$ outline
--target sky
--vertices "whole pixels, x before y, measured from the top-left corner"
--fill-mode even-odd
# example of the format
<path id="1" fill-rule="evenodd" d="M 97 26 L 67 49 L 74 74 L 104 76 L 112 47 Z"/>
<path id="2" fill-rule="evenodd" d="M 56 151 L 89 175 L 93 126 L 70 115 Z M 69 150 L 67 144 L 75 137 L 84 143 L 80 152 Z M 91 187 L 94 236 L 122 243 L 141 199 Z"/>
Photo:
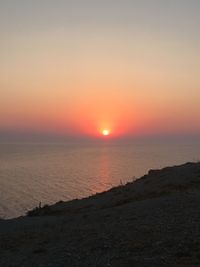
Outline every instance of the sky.
<path id="1" fill-rule="evenodd" d="M 53 134 L 65 136 L 77 136 L 100 137 L 103 130 L 108 129 L 112 137 L 125 136 L 156 135 L 200 134 L 200 78 L 199 74 L 200 66 L 200 0 L 70 0 L 0 0 L 0 9 L 0 135 L 22 133 L 32 133 Z"/>

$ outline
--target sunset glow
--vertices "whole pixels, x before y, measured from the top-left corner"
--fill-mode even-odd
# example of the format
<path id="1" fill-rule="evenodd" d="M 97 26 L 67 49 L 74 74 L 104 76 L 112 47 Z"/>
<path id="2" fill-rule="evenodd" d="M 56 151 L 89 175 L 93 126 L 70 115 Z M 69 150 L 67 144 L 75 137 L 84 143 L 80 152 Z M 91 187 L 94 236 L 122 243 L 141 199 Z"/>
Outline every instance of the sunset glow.
<path id="1" fill-rule="evenodd" d="M 102 132 L 103 135 L 106 136 L 110 135 L 110 131 L 108 129 L 104 129 Z"/>
<path id="2" fill-rule="evenodd" d="M 199 13 L 200 1 L 184 1 L 174 0 L 172 5 L 167 5 L 168 1 L 162 1 L 154 0 L 158 4 L 153 5 L 151 1 L 91 1 L 91 5 L 79 0 L 70 2 L 58 0 L 46 6 L 47 1 L 29 1 L 25 4 L 21 1 L 13 1 L 13 7 L 9 8 L 9 1 L 1 1 L 0 6 L 0 33 L 4 41 L 0 45 L 0 68 L 1 72 L 0 83 L 0 136 L 17 131 L 52 134 L 69 137 L 74 136 L 92 138 L 109 135 L 112 128 L 112 137 L 122 137 L 140 135 L 160 135 L 190 133 L 200 133 L 199 115 L 200 111 L 200 86 L 199 71 L 200 67 L 199 52 L 199 36 L 200 18 Z M 183 7 L 180 12 L 180 2 Z"/>

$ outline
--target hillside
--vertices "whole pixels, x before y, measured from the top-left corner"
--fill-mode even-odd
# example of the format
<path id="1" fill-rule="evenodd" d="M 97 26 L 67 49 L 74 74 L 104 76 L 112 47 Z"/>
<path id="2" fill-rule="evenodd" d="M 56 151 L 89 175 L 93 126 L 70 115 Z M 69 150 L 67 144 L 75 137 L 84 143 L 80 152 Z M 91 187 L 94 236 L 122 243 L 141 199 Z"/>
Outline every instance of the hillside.
<path id="1" fill-rule="evenodd" d="M 60 202 L 53 205 L 35 209 L 29 212 L 27 216 L 9 220 L 0 220 L 0 266 L 7 267 L 26 266 L 73 267 L 77 266 L 90 267 L 102 267 L 111 266 L 115 267 L 132 266 L 145 266 L 149 267 L 162 266 L 200 266 L 200 163 L 188 163 L 179 166 L 168 167 L 160 170 L 150 170 L 149 173 L 136 181 L 84 199 L 67 202 Z"/>

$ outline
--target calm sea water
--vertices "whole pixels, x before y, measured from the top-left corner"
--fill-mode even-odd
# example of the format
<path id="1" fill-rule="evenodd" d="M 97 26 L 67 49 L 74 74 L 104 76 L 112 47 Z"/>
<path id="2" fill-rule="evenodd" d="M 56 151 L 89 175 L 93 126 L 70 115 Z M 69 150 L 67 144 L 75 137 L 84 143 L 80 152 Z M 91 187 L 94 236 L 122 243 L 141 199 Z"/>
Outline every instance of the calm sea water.
<path id="1" fill-rule="evenodd" d="M 185 163 L 187 161 L 196 161 L 200 159 L 200 141 L 192 141 L 150 142 L 108 142 L 85 144 L 72 144 L 68 143 L 50 144 L 0 144 L 0 217 L 6 218 L 10 218 L 25 214 L 30 209 L 34 208 L 40 201 L 43 204 L 50 204 L 62 200 L 68 200 L 88 196 L 97 192 L 103 191 L 120 184 L 121 182 L 125 183 L 143 175 L 151 168 L 160 168 L 166 166 Z"/>

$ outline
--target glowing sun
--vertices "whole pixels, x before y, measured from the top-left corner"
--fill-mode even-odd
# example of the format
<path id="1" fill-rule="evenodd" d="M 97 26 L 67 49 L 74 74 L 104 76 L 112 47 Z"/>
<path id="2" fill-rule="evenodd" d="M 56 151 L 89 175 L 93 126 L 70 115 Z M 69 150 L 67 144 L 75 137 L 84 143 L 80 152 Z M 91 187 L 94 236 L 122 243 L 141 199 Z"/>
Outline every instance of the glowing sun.
<path id="1" fill-rule="evenodd" d="M 102 135 L 106 136 L 110 135 L 110 131 L 108 129 L 104 129 L 102 132 Z"/>

